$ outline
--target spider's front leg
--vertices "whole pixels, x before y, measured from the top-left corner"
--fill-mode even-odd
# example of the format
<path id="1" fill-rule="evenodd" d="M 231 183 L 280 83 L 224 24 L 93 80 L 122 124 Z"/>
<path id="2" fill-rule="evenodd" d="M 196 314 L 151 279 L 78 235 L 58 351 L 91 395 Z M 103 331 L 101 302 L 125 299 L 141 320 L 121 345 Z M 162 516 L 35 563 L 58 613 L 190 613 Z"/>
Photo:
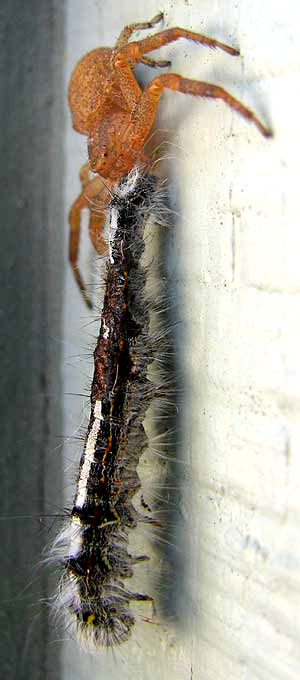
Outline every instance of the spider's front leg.
<path id="1" fill-rule="evenodd" d="M 132 34 L 133 33 L 138 30 L 143 30 L 152 28 L 158 23 L 162 21 L 164 16 L 162 12 L 159 13 L 149 21 L 145 22 L 131 24 L 125 27 L 122 31 L 115 45 L 115 50 L 119 50 L 127 44 Z M 170 66 L 171 62 L 168 60 L 156 60 L 146 57 L 141 57 L 140 61 L 146 65 L 154 68 L 158 67 L 163 68 Z"/>
<path id="2" fill-rule="evenodd" d="M 139 96 L 137 83 L 123 51 L 115 55 L 115 71 L 118 78 L 120 88 L 129 108 L 131 109 L 130 120 L 122 140 L 124 158 L 126 162 L 126 149 L 130 148 L 132 159 L 141 150 L 152 128 L 160 99 L 165 88 L 196 96 L 221 99 L 232 109 L 236 111 L 246 119 L 255 124 L 261 134 L 267 137 L 271 136 L 271 131 L 258 118 L 254 113 L 220 86 L 200 81 L 185 78 L 177 74 L 165 74 L 154 78 Z"/>
<path id="3" fill-rule="evenodd" d="M 129 39 L 133 33 L 139 30 L 151 29 L 158 23 L 162 21 L 164 16 L 162 12 L 161 12 L 156 15 L 151 20 L 144 22 L 139 22 L 135 23 L 125 26 L 120 35 L 115 45 L 115 49 L 119 49 L 128 43 Z"/>
<path id="4" fill-rule="evenodd" d="M 202 34 L 178 27 L 167 29 L 142 40 L 129 43 L 121 46 L 117 44 L 116 48 L 129 60 L 131 64 L 135 65 L 144 59 L 145 54 L 177 40 L 181 38 L 185 38 L 192 41 L 207 47 L 219 49 L 226 52 L 232 56 L 239 56 L 239 50 L 236 49 L 215 39 L 209 37 Z"/>
<path id="5" fill-rule="evenodd" d="M 164 89 L 166 88 L 186 94 L 203 97 L 223 100 L 230 108 L 238 112 L 242 117 L 255 124 L 255 125 L 263 136 L 270 137 L 272 134 L 271 130 L 261 122 L 257 116 L 223 88 L 219 86 L 205 82 L 185 78 L 177 74 L 164 74 L 152 80 L 143 93 L 131 117 L 131 121 L 140 137 L 146 134 L 145 123 L 147 121 L 148 130 L 152 126 L 160 99 Z"/>
<path id="6" fill-rule="evenodd" d="M 86 163 L 81 169 L 80 176 L 82 187 L 82 191 L 72 205 L 69 214 L 69 224 L 70 228 L 69 237 L 69 261 L 72 268 L 75 279 L 85 302 L 89 308 L 92 308 L 92 303 L 90 299 L 78 265 L 80 233 L 81 227 L 81 211 L 85 208 L 89 208 L 89 232 L 91 240 L 98 254 L 101 255 L 106 252 L 106 245 L 101 235 L 104 219 L 104 215 L 98 212 L 93 203 L 105 191 L 105 187 L 101 178 L 97 177 L 92 180 L 89 179 L 89 169 Z M 109 196 L 107 196 L 105 206 L 109 200 Z"/>

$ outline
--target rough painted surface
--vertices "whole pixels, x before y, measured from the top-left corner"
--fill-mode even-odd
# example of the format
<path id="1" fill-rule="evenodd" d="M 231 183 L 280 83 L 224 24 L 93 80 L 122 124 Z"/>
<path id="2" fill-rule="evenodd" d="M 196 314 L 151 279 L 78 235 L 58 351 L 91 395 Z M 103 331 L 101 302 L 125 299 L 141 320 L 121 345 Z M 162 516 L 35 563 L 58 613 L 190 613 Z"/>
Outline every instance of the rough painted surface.
<path id="1" fill-rule="evenodd" d="M 184 404 L 180 420 L 182 449 L 186 458 L 178 483 L 182 520 L 177 533 L 178 555 L 176 618 L 169 626 L 143 625 L 140 637 L 114 654 L 92 659 L 79 654 L 74 643 L 66 643 L 65 660 L 66 678 L 150 678 L 182 680 L 297 680 L 300 672 L 299 632 L 300 626 L 300 555 L 299 546 L 300 434 L 299 309 L 300 303 L 298 159 L 295 152 L 299 145 L 299 59 L 295 30 L 299 11 L 295 2 L 262 3 L 243 0 L 225 3 L 193 0 L 159 3 L 125 3 L 112 15 L 109 2 L 68 3 L 67 65 L 66 80 L 78 57 L 98 44 L 112 44 L 125 23 L 149 18 L 164 8 L 167 26 L 179 25 L 202 31 L 239 46 L 243 57 L 237 60 L 182 41 L 160 52 L 173 60 L 172 71 L 222 84 L 272 124 L 276 137 L 269 142 L 220 103 L 196 101 L 171 92 L 164 95 L 156 128 L 169 129 L 160 135 L 173 143 L 162 147 L 161 154 L 172 157 L 164 163 L 174 194 L 174 208 L 180 212 L 169 265 L 176 289 L 181 322 L 179 329 L 179 360 L 183 368 Z M 68 132 L 71 170 L 67 201 L 68 206 L 77 193 L 77 165 L 86 158 L 85 139 Z M 86 314 L 69 274 L 73 294 L 80 352 L 87 345 Z M 152 71 L 140 68 L 141 77 L 151 77 Z M 73 429 L 80 417 L 72 414 Z M 75 390 L 80 393 L 77 373 Z M 84 388 L 89 384 L 84 374 Z"/>

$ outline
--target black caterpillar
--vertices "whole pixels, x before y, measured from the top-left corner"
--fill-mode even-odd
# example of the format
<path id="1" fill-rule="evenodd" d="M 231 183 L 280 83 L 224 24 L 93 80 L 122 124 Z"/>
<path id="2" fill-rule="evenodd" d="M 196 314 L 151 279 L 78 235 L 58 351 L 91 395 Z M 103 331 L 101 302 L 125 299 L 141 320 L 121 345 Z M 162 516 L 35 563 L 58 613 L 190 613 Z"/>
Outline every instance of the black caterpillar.
<path id="1" fill-rule="evenodd" d="M 161 220 L 166 210 L 165 191 L 156 177 L 135 167 L 115 189 L 109 208 L 109 258 L 106 266 L 105 289 L 100 331 L 94 355 L 94 374 L 91 391 L 91 411 L 84 449 L 80 463 L 77 489 L 73 508 L 61 532 L 54 543 L 52 555 L 62 566 L 63 571 L 58 595 L 55 600 L 56 608 L 67 616 L 68 626 L 75 626 L 77 635 L 90 647 L 112 646 L 128 639 L 135 621 L 129 605 L 133 601 L 153 600 L 152 595 L 131 591 L 127 584 L 136 563 L 149 558 L 145 555 L 132 556 L 128 551 L 128 536 L 130 529 L 136 527 L 138 521 L 153 522 L 151 518 L 136 510 L 131 500 L 141 486 L 136 468 L 147 441 L 143 423 L 150 401 L 163 396 L 163 387 L 149 380 L 148 368 L 157 355 L 161 361 L 162 343 L 167 342 L 163 332 L 160 338 L 150 334 L 150 315 L 156 304 L 147 299 L 146 289 L 147 267 L 143 262 L 145 226 L 150 215 Z"/>

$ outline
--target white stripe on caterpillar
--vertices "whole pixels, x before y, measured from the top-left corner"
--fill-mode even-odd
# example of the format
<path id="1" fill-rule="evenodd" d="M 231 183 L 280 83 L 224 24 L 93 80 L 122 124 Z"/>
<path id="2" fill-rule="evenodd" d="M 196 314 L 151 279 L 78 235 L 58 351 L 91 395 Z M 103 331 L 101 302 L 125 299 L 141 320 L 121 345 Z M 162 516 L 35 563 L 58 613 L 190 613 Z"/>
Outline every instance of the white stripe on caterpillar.
<path id="1" fill-rule="evenodd" d="M 95 402 L 93 414 L 93 423 L 88 435 L 84 449 L 80 473 L 78 481 L 77 494 L 75 501 L 75 507 L 81 508 L 86 500 L 87 484 L 91 464 L 95 460 L 94 453 L 101 420 L 103 419 L 102 414 L 102 404 L 101 399 Z"/>

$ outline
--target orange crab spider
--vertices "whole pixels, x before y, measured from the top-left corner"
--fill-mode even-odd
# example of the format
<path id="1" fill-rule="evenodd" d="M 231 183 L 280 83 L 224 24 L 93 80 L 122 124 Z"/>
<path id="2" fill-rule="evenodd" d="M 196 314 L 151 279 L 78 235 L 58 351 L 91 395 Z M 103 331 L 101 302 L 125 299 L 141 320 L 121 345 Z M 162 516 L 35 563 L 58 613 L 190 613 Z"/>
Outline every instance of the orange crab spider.
<path id="1" fill-rule="evenodd" d="M 134 31 L 153 27 L 164 18 L 161 12 L 149 22 L 131 24 L 123 29 L 114 48 L 99 47 L 89 52 L 76 65 L 69 83 L 68 96 L 74 130 L 88 136 L 88 151 L 89 163 L 83 166 L 80 175 L 82 191 L 71 207 L 69 218 L 70 229 L 69 258 L 76 280 L 87 305 L 91 305 L 78 265 L 81 213 L 82 208 L 90 208 L 89 231 L 92 242 L 98 254 L 102 254 L 107 250 L 101 234 L 104 218 L 92 208 L 93 202 L 101 196 L 103 209 L 109 204 L 111 188 L 137 163 L 143 164 L 148 161 L 142 149 L 153 125 L 160 98 L 165 88 L 196 96 L 222 99 L 228 106 L 253 123 L 265 137 L 271 136 L 271 131 L 257 118 L 255 114 L 220 86 L 185 78 L 173 72 L 157 76 L 142 91 L 133 72 L 134 67 L 141 62 L 152 67 L 167 67 L 171 62 L 153 60 L 143 55 L 180 38 L 185 38 L 212 48 L 218 48 L 233 56 L 239 56 L 238 50 L 209 37 L 178 27 L 165 30 L 139 41 L 128 42 Z M 89 176 L 90 170 L 97 175 L 92 180 Z"/>

